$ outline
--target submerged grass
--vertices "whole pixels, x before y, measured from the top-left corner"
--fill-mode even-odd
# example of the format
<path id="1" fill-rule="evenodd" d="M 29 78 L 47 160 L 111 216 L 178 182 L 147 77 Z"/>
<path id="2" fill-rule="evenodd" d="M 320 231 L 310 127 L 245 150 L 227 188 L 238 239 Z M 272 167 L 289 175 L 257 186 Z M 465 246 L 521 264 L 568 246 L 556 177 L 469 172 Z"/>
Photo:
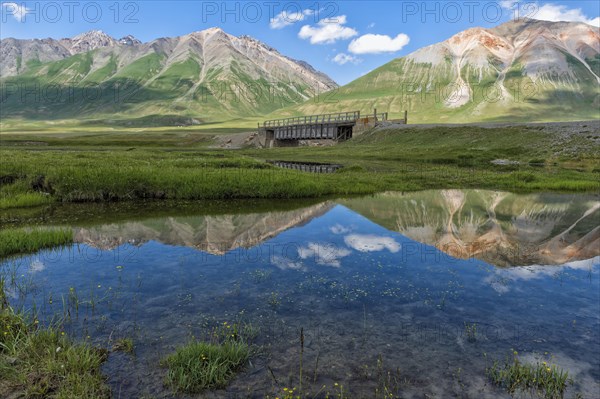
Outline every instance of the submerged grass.
<path id="1" fill-rule="evenodd" d="M 115 343 L 112 348 L 113 351 L 118 351 L 130 354 L 134 354 L 134 344 L 132 339 L 130 338 L 119 338 Z"/>
<path id="2" fill-rule="evenodd" d="M 493 365 L 485 371 L 494 384 L 505 388 L 509 394 L 513 395 L 518 392 L 530 393 L 532 397 L 538 397 L 546 399 L 563 399 L 565 390 L 571 381 L 567 372 L 554 365 L 539 361 L 534 364 L 523 363 L 519 360 L 517 352 L 513 352 L 513 360 L 507 359 L 503 365 L 495 361 Z"/>
<path id="3" fill-rule="evenodd" d="M 0 258 L 16 254 L 32 253 L 41 249 L 54 247 L 68 244 L 73 241 L 73 233 L 71 229 L 64 228 L 56 229 L 32 228 L 34 229 L 18 228 L 0 229 Z"/>
<path id="4" fill-rule="evenodd" d="M 16 314 L 11 308 L 4 306 L 0 311 L 0 397 L 53 398 L 61 399 L 74 398 L 103 399 L 110 397 L 110 391 L 100 370 L 101 364 L 105 361 L 107 354 L 105 350 L 94 348 L 84 344 L 74 343 L 64 333 L 54 328 L 39 329 L 36 321 L 29 323 L 22 314 Z"/>

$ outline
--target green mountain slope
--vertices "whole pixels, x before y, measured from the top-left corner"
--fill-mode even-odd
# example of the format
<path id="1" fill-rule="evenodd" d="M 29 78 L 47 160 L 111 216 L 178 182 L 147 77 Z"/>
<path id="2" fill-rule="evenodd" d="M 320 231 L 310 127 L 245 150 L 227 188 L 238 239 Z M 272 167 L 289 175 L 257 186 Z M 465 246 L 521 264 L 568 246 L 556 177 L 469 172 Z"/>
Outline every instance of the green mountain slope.
<path id="1" fill-rule="evenodd" d="M 4 67 L 1 117 L 5 120 L 44 121 L 77 119 L 85 124 L 117 124 L 128 126 L 198 124 L 266 114 L 279 108 L 305 101 L 317 90 L 324 91 L 337 87 L 334 82 L 305 63 L 287 58 L 271 48 L 247 36 L 237 37 L 229 35 L 218 28 L 210 29 L 175 38 L 163 38 L 144 44 L 137 42 L 122 44 L 99 32 L 90 32 L 88 40 L 82 45 L 82 35 L 77 43 L 87 51 L 71 54 L 73 44 L 63 46 L 58 42 L 30 51 L 31 43 L 8 38 L 2 42 L 2 52 L 11 57 L 23 57 L 27 67 L 11 67 L 11 59 L 3 60 Z"/>
<path id="2" fill-rule="evenodd" d="M 489 121 L 538 121 L 596 119 L 600 117 L 600 35 L 597 28 L 581 23 L 517 20 L 489 29 L 475 28 L 462 32 L 443 42 L 419 50 L 405 57 L 394 60 L 339 89 L 307 102 L 278 111 L 272 116 L 276 117 L 348 110 L 359 110 L 366 113 L 376 108 L 380 111 L 389 111 L 392 117 L 402 117 L 405 110 L 409 110 L 409 122 L 429 123 L 445 122 L 452 123 Z"/>

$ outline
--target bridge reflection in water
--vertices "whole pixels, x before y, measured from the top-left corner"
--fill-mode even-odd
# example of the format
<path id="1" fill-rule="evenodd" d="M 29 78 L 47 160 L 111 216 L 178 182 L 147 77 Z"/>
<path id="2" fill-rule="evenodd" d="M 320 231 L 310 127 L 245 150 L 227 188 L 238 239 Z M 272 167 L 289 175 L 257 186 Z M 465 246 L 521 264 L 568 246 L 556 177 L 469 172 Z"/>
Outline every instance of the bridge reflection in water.
<path id="1" fill-rule="evenodd" d="M 270 163 L 278 167 L 283 168 L 297 170 L 304 172 L 317 173 L 334 173 L 339 169 L 343 167 L 343 165 L 335 164 L 329 164 L 307 163 L 294 162 L 286 161 L 270 161 Z"/>

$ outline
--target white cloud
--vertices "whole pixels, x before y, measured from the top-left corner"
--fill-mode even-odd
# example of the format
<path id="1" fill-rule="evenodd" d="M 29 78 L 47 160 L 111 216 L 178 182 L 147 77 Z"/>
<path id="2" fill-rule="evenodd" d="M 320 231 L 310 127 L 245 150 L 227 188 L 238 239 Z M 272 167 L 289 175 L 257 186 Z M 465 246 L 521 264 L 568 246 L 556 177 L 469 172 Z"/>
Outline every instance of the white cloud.
<path id="1" fill-rule="evenodd" d="M 303 270 L 303 264 L 300 262 L 293 261 L 293 260 L 286 257 L 280 256 L 275 256 L 271 258 L 271 263 L 275 266 L 282 270 Z"/>
<path id="2" fill-rule="evenodd" d="M 393 253 L 399 252 L 401 245 L 392 238 L 383 236 L 369 235 L 352 234 L 345 237 L 344 238 L 346 245 L 360 252 L 377 252 L 386 249 Z"/>
<path id="3" fill-rule="evenodd" d="M 575 270 L 581 270 L 591 272 L 600 265 L 600 255 L 590 259 L 570 262 L 560 265 L 543 265 L 517 266 L 506 269 L 496 269 L 494 274 L 485 277 L 483 281 L 491 285 L 494 290 L 502 294 L 510 290 L 512 281 L 523 280 L 527 281 L 547 277 L 552 277 L 568 269 Z"/>
<path id="4" fill-rule="evenodd" d="M 357 64 L 363 61 L 361 59 L 354 56 L 343 53 L 339 53 L 331 60 L 334 62 L 340 65 L 345 65 L 343 64 L 350 63 Z"/>
<path id="5" fill-rule="evenodd" d="M 2 7 L 5 8 L 7 13 L 12 14 L 15 19 L 20 22 L 24 22 L 25 16 L 28 14 L 29 10 L 24 6 L 26 5 L 20 5 L 16 3 L 12 2 L 4 2 L 6 3 L 2 3 Z"/>
<path id="6" fill-rule="evenodd" d="M 318 22 L 317 26 L 304 25 L 299 32 L 298 35 L 301 39 L 310 39 L 311 44 L 324 44 L 333 43 L 339 40 L 344 40 L 355 36 L 359 33 L 355 29 L 345 26 L 347 19 L 345 15 L 343 15 L 336 17 L 323 19 Z"/>
<path id="7" fill-rule="evenodd" d="M 35 273 L 43 271 L 46 267 L 44 263 L 38 259 L 36 259 L 32 261 L 29 266 L 29 269 L 31 273 Z"/>
<path id="8" fill-rule="evenodd" d="M 367 28 L 370 29 L 374 27 L 375 27 L 376 24 L 373 22 L 374 23 L 370 23 Z"/>
<path id="9" fill-rule="evenodd" d="M 338 248 L 333 245 L 323 245 L 316 243 L 309 243 L 307 247 L 302 247 L 298 249 L 299 258 L 305 259 L 313 257 L 317 264 L 322 265 L 336 267 L 340 267 L 341 264 L 340 259 L 351 254 L 351 251 L 345 248 Z"/>
<path id="10" fill-rule="evenodd" d="M 579 270 L 585 270 L 583 271 L 591 270 L 596 265 L 600 265 L 600 255 L 590 259 L 568 262 L 564 264 L 555 266 L 549 265 L 536 265 L 517 267 L 512 267 L 501 272 L 504 277 L 511 277 L 514 279 L 529 280 L 546 276 L 553 276 L 559 271 L 566 269 Z"/>
<path id="11" fill-rule="evenodd" d="M 540 7 L 536 12 L 532 13 L 531 17 L 538 20 L 555 21 L 562 21 L 583 22 L 600 28 L 600 16 L 593 19 L 588 18 L 580 8 L 570 9 L 565 5 L 561 5 L 548 3 Z"/>
<path id="12" fill-rule="evenodd" d="M 330 231 L 334 234 L 346 234 L 350 232 L 352 230 L 348 227 L 342 226 L 342 225 L 338 223 L 330 227 Z"/>
<path id="13" fill-rule="evenodd" d="M 409 43 L 410 39 L 406 34 L 400 33 L 394 38 L 389 37 L 391 36 L 376 34 L 366 34 L 354 40 L 349 44 L 348 51 L 355 54 L 373 54 L 389 52 L 396 52 L 400 50 Z"/>
<path id="14" fill-rule="evenodd" d="M 550 3 L 546 3 L 542 5 L 538 3 L 526 3 L 522 4 L 516 0 L 503 0 L 499 3 L 503 8 L 514 11 L 513 17 L 526 17 L 539 20 L 551 21 L 555 22 L 558 21 L 581 22 L 600 28 L 600 17 L 590 18 L 584 14 L 580 8 L 570 8 L 566 5 Z"/>
<path id="15" fill-rule="evenodd" d="M 306 17 L 314 14 L 314 10 L 307 9 L 300 12 L 289 13 L 285 10 L 271 19 L 269 24 L 271 29 L 281 29 L 287 26 L 303 21 Z"/>
<path id="16" fill-rule="evenodd" d="M 515 4 L 519 3 L 519 0 L 501 0 L 499 3 L 502 8 L 508 9 L 512 9 L 514 5 Z"/>

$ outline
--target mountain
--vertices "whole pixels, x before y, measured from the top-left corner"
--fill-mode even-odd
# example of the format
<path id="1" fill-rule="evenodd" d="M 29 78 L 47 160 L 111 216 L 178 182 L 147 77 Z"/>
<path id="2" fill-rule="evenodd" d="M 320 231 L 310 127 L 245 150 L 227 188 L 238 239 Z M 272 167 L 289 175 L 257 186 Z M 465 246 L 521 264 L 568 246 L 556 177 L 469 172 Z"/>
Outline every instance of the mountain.
<path id="1" fill-rule="evenodd" d="M 315 90 L 326 91 L 337 87 L 336 83 L 304 62 L 292 59 L 281 54 L 276 50 L 249 36 L 233 37 L 217 27 L 178 37 L 157 39 L 144 44 L 130 35 L 118 40 L 100 31 L 93 31 L 68 39 L 19 40 L 10 38 L 0 41 L 2 82 L 4 86 L 2 117 L 44 120 L 53 119 L 88 119 L 88 123 L 107 122 L 107 118 L 116 123 L 121 120 L 124 124 L 181 124 L 189 120 L 199 123 L 263 114 L 310 98 Z M 23 86 L 29 91 L 23 96 Z"/>
<path id="2" fill-rule="evenodd" d="M 405 109 L 409 111 L 409 122 L 531 121 L 587 119 L 600 119 L 600 36 L 598 28 L 583 23 L 542 21 L 529 19 L 522 19 L 508 22 L 492 29 L 474 28 L 461 32 L 443 42 L 422 48 L 402 58 L 396 59 L 354 81 L 316 102 L 312 101 L 277 112 L 279 116 L 343 110 L 359 110 L 370 113 L 375 107 L 380 111 L 388 111 L 395 117 L 402 115 Z"/>
<path id="3" fill-rule="evenodd" d="M 4 39 L 0 41 L 0 76 L 4 78 L 21 74 L 41 63 L 62 60 L 71 56 L 105 47 L 111 47 L 119 45 L 136 45 L 142 43 L 132 36 L 127 36 L 121 39 L 116 40 L 102 31 L 94 30 L 76 36 L 72 38 L 65 38 L 57 40 L 51 38 L 45 39 L 22 40 L 11 38 Z"/>
<path id="4" fill-rule="evenodd" d="M 576 197 L 557 194 L 538 194 L 520 195 L 482 190 L 436 190 L 405 194 L 397 193 L 383 193 L 367 199 L 355 199 L 341 200 L 341 204 L 388 229 L 402 234 L 416 241 L 436 247 L 454 257 L 466 259 L 473 257 L 498 266 L 523 265 L 551 265 L 600 256 L 600 227 L 597 222 L 600 215 L 600 201 L 594 195 L 580 201 Z"/>

